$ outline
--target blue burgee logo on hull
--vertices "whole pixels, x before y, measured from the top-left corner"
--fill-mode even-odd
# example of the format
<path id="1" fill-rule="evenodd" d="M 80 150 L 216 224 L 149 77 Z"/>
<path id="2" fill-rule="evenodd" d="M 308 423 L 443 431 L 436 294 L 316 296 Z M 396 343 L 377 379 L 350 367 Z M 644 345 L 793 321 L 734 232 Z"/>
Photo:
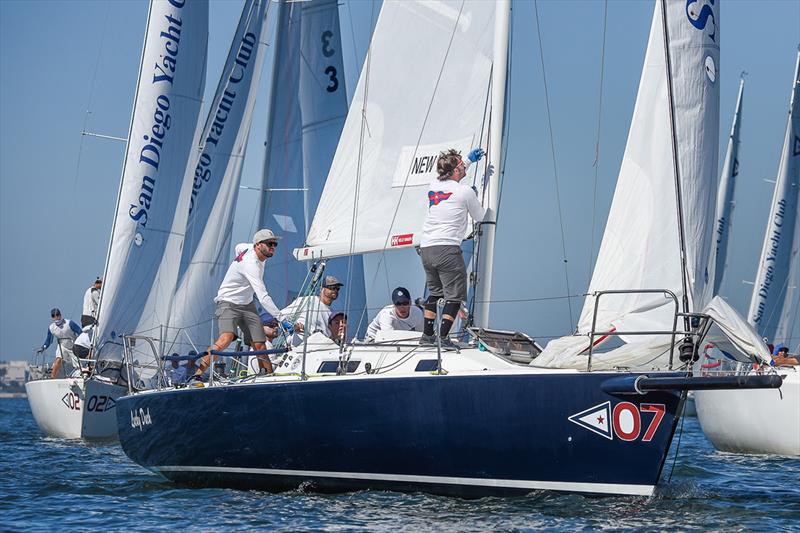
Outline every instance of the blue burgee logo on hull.
<path id="1" fill-rule="evenodd" d="M 611 415 L 610 401 L 605 402 L 594 406 L 568 417 L 569 421 L 611 440 L 613 439 L 613 433 L 610 419 Z"/>

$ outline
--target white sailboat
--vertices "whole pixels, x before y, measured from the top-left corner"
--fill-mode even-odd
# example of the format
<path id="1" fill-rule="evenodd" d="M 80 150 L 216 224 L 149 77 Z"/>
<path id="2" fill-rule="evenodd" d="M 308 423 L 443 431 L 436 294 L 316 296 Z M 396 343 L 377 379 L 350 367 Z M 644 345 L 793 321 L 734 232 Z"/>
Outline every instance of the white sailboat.
<path id="1" fill-rule="evenodd" d="M 93 375 L 31 381 L 25 385 L 33 414 L 40 428 L 48 435 L 62 438 L 109 439 L 116 436 L 116 399 L 129 389 L 125 381 L 134 377 L 132 373 L 122 371 L 124 335 L 142 334 L 158 338 L 160 325 L 168 323 L 170 303 L 177 280 L 180 253 L 192 184 L 184 178 L 191 150 L 195 144 L 195 131 L 204 88 L 208 30 L 208 6 L 207 1 L 153 0 L 150 4 L 141 62 L 117 204 L 105 269 L 104 284 L 98 315 L 98 328 L 94 336 L 96 366 Z M 149 360 L 155 355 L 146 350 L 136 352 Z"/>
<path id="2" fill-rule="evenodd" d="M 792 327 L 800 307 L 797 296 L 799 264 L 798 245 L 800 234 L 798 227 L 798 196 L 800 188 L 800 54 L 799 52 L 793 81 L 788 119 L 779 168 L 756 279 L 747 319 L 762 336 L 777 344 L 782 342 L 789 345 Z M 739 391 L 696 391 L 696 408 L 703 431 L 717 450 L 732 452 L 800 456 L 800 368 L 796 366 L 775 367 L 776 372 L 785 377 L 779 390 Z"/>
<path id="3" fill-rule="evenodd" d="M 734 349 L 768 355 L 758 336 L 722 302 L 708 302 L 711 282 L 704 274 L 711 247 L 717 147 L 719 36 L 718 9 L 687 10 L 684 0 L 656 1 L 646 62 L 617 196 L 631 195 L 647 204 L 635 224 L 647 230 L 632 239 L 657 253 L 622 264 L 609 256 L 624 205 L 616 197 L 592 290 L 626 289 L 630 306 L 601 306 L 597 325 L 580 335 L 557 344 L 548 358 L 548 368 L 513 364 L 477 334 L 459 353 L 419 346 L 415 332 L 393 332 L 371 345 L 351 345 L 341 351 L 321 343 L 303 345 L 301 374 L 264 376 L 183 389 L 147 391 L 120 398 L 118 417 L 121 445 L 130 459 L 170 479 L 194 484 L 286 489 L 299 486 L 324 490 L 389 489 L 468 495 L 523 493 L 538 489 L 607 494 L 650 495 L 657 484 L 679 417 L 684 390 L 702 387 L 774 387 L 781 381 L 776 375 L 740 380 L 694 378 L 672 358 L 677 343 L 689 357 L 708 336 L 725 340 Z M 442 149 L 488 146 L 486 163 L 472 167 L 475 183 L 490 212 L 480 229 L 475 324 L 488 324 L 493 240 L 502 172 L 510 2 L 466 1 L 384 2 L 369 51 L 315 217 L 303 247 L 294 251 L 299 260 L 324 259 L 413 247 L 419 240 L 437 155 Z M 627 354 L 582 355 L 596 331 L 615 326 L 622 311 L 626 336 L 636 329 L 658 330 L 657 341 L 626 343 Z M 605 277 L 635 268 L 641 272 L 621 287 Z M 491 168 L 494 173 L 485 188 L 482 177 Z M 651 288 L 675 297 L 654 297 Z M 270 405 L 270 418 L 263 417 L 263 405 Z M 170 445 L 179 434 L 184 446 Z"/>

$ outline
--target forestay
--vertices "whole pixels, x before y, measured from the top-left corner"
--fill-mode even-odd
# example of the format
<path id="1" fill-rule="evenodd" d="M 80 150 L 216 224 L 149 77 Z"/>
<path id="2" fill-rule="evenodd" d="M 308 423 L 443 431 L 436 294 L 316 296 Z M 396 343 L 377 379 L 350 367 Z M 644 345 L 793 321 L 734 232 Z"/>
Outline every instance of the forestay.
<path id="1" fill-rule="evenodd" d="M 170 326 L 185 330 L 192 342 L 207 342 L 212 335 L 213 300 L 230 262 L 231 234 L 242 169 L 266 48 L 268 0 L 246 0 L 218 86 L 202 131 L 200 149 L 194 151 L 189 166 L 193 170 L 191 199 L 189 203 L 189 214 L 181 263 L 181 274 L 170 318 Z"/>
<path id="2" fill-rule="evenodd" d="M 685 235 L 686 273 L 690 310 L 701 311 L 710 298 L 713 270 L 708 270 L 712 239 L 718 144 L 719 92 L 717 74 L 719 62 L 719 6 L 688 3 L 683 0 L 661 0 L 656 3 L 646 55 L 627 143 L 609 216 L 592 279 L 580 318 L 576 335 L 552 341 L 533 364 L 544 366 L 567 366 L 585 368 L 596 301 L 594 292 L 606 290 L 668 289 L 676 295 L 680 304 L 684 297 L 676 174 L 682 207 L 682 224 Z M 596 331 L 664 331 L 673 329 L 674 301 L 659 294 L 602 295 L 597 311 Z M 627 344 L 616 350 L 593 356 L 592 368 L 647 365 L 657 366 L 669 357 L 670 336 L 629 336 L 619 337 Z M 664 26 L 668 28 L 670 70 L 666 62 Z M 670 104 L 674 110 L 674 140 L 677 153 L 673 154 L 673 127 Z M 671 101 L 668 83 L 670 71 L 672 80 Z M 664 7 L 667 15 L 666 26 L 661 14 Z"/>
<path id="3" fill-rule="evenodd" d="M 358 254 L 417 245 L 426 211 L 428 185 L 436 176 L 436 160 L 440 151 L 455 148 L 465 154 L 474 146 L 487 146 L 496 9 L 502 4 L 480 1 L 403 2 L 387 1 L 383 5 L 330 172 L 304 247 L 295 251 L 297 258 L 302 260 Z M 467 178 L 474 182 L 476 172 L 483 173 L 482 165 L 475 165 Z"/>
<path id="4" fill-rule="evenodd" d="M 347 114 L 347 101 L 337 1 L 333 0 L 312 1 L 280 4 L 275 48 L 266 157 L 261 201 L 259 225 L 273 229 L 283 239 L 267 267 L 267 286 L 279 305 L 289 304 L 298 294 L 308 273 L 308 265 L 297 261 L 292 254 L 293 249 L 303 244 L 323 188 Z M 352 265 L 328 263 L 326 273 L 335 275 L 345 283 L 351 309 L 357 314 L 364 306 L 364 290 L 363 271 L 360 258 L 353 258 Z"/>
<path id="5" fill-rule="evenodd" d="M 208 5 L 206 1 L 158 0 L 151 3 L 121 182 L 105 271 L 105 280 L 99 312 L 99 333 L 100 358 L 121 356 L 120 334 L 142 333 L 157 336 L 161 325 L 167 325 L 171 299 L 176 287 L 180 256 L 191 195 L 191 180 L 184 179 L 197 126 L 205 78 L 208 31 Z"/>
<path id="6" fill-rule="evenodd" d="M 799 51 L 793 82 L 789 113 L 779 168 L 764 241 L 748 315 L 749 322 L 754 325 L 762 336 L 775 341 L 788 341 L 794 316 L 798 311 L 798 259 L 798 242 L 800 238 L 798 227 L 798 192 L 800 188 L 800 105 L 800 55 Z"/>
<path id="7" fill-rule="evenodd" d="M 734 208 L 734 195 L 739 168 L 738 154 L 739 150 L 739 141 L 742 113 L 742 100 L 744 84 L 743 76 L 740 83 L 735 112 L 728 143 L 717 195 L 715 231 L 716 236 L 714 257 L 715 259 L 714 294 L 719 294 L 726 269 L 727 253 Z"/>

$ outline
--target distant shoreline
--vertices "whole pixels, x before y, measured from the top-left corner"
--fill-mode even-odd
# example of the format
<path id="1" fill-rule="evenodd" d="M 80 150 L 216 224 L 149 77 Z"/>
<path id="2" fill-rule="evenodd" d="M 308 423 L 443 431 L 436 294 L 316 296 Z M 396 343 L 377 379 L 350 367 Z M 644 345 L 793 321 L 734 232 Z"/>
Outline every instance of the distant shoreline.
<path id="1" fill-rule="evenodd" d="M 26 393 L 22 392 L 0 392 L 0 398 L 27 398 Z"/>

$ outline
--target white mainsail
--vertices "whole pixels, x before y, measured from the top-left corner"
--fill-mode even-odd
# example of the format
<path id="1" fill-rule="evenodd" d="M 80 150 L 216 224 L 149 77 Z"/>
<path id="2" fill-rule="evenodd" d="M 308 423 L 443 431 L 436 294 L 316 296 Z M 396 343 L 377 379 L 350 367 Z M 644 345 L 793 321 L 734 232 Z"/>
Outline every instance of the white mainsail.
<path id="1" fill-rule="evenodd" d="M 97 343 L 102 358 L 120 357 L 122 352 L 119 335 L 137 333 L 158 337 L 160 326 L 168 324 L 170 304 L 177 282 L 180 252 L 185 229 L 191 191 L 191 180 L 184 179 L 195 137 L 204 88 L 208 33 L 208 6 L 207 1 L 153 0 L 150 5 L 147 27 L 122 176 L 104 276 L 104 285 L 99 311 Z"/>
<path id="2" fill-rule="evenodd" d="M 735 205 L 734 200 L 734 195 L 739 168 L 738 151 L 742 112 L 742 100 L 744 85 L 744 77 L 741 77 L 735 112 L 728 143 L 717 196 L 715 232 L 716 237 L 714 257 L 715 261 L 714 294 L 719 294 L 726 270 L 727 253 L 732 221 L 732 217 Z"/>
<path id="3" fill-rule="evenodd" d="M 563 366 L 586 367 L 586 353 L 595 313 L 596 291 L 614 290 L 667 289 L 677 295 L 680 311 L 686 298 L 690 310 L 701 311 L 710 300 L 713 270 L 707 270 L 711 253 L 718 143 L 719 91 L 717 73 L 720 52 L 719 6 L 687 4 L 682 0 L 658 0 L 656 4 L 636 103 L 615 193 L 593 275 L 575 335 L 551 341 L 533 364 L 541 366 Z M 601 296 L 598 304 L 595 331 L 664 331 L 672 329 L 676 303 L 660 294 L 627 293 Z M 623 347 L 593 357 L 593 368 L 655 364 L 669 356 L 669 336 L 623 336 Z M 681 263 L 681 230 L 685 237 L 685 280 Z"/>
<path id="4" fill-rule="evenodd" d="M 309 264 L 296 261 L 292 253 L 293 249 L 302 245 L 314 214 L 341 134 L 348 107 L 337 0 L 313 0 L 298 3 L 281 2 L 279 7 L 262 193 L 259 211 L 259 226 L 272 229 L 283 238 L 267 268 L 267 286 L 279 305 L 291 303 L 303 288 L 308 272 Z M 351 327 L 355 326 L 365 307 L 364 281 L 362 259 L 358 256 L 346 260 L 328 261 L 325 273 L 338 277 L 345 285 L 336 308 L 344 308 L 350 316 Z"/>
<path id="5" fill-rule="evenodd" d="M 800 236 L 798 225 L 798 196 L 800 189 L 800 107 L 800 52 L 798 52 L 796 69 L 794 75 L 788 118 L 780 163 L 756 278 L 748 315 L 749 322 L 755 326 L 761 335 L 772 341 L 787 341 L 794 315 L 798 312 L 797 291 L 798 279 L 798 243 Z"/>
<path id="6" fill-rule="evenodd" d="M 181 264 L 181 273 L 170 319 L 170 326 L 184 330 L 192 342 L 206 342 L 212 335 L 213 300 L 230 262 L 229 254 L 232 228 L 242 169 L 266 48 L 268 0 L 246 0 L 219 83 L 200 137 L 200 149 L 194 152 L 189 167 L 193 169 L 192 193 Z"/>
<path id="7" fill-rule="evenodd" d="M 304 247 L 295 251 L 296 258 L 303 260 L 343 256 L 408 247 L 418 244 L 427 206 L 426 189 L 436 174 L 435 164 L 440 151 L 454 147 L 464 154 L 474 146 L 487 146 L 489 135 L 488 121 L 491 114 L 492 72 L 495 43 L 495 19 L 502 3 L 469 1 L 445 2 L 387 1 L 383 5 L 330 172 Z M 467 179 L 472 179 L 489 164 L 485 161 L 471 169 Z M 487 161 L 499 160 L 499 154 L 490 153 Z"/>

